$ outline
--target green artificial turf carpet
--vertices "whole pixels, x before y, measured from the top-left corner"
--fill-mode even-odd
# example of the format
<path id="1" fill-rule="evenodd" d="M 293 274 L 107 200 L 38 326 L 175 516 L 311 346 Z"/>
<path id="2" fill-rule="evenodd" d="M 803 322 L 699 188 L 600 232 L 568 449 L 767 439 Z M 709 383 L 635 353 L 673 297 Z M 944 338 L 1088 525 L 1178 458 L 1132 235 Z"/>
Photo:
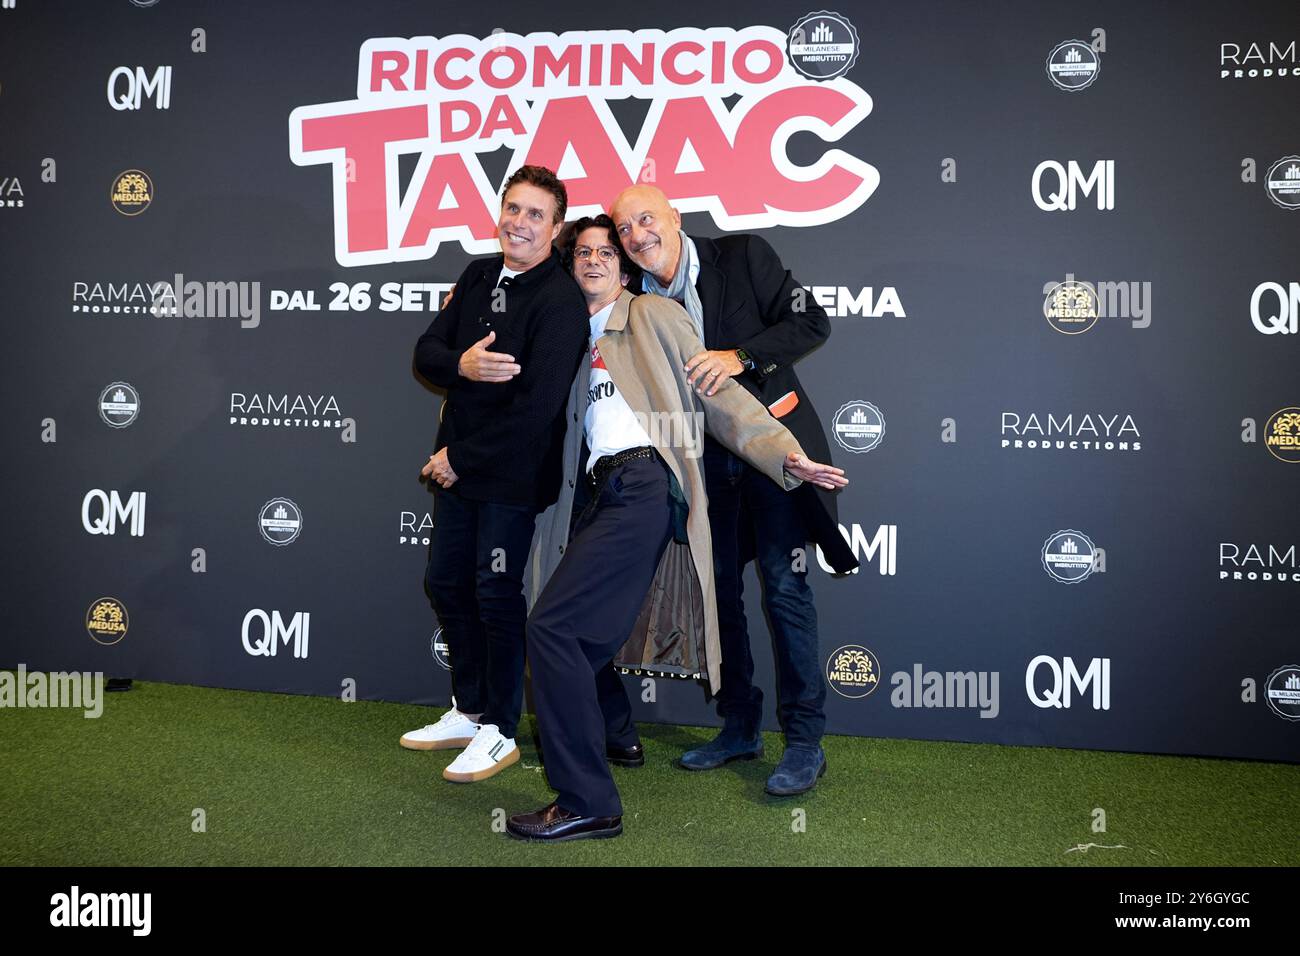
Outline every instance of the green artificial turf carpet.
<path id="1" fill-rule="evenodd" d="M 813 792 L 786 799 L 765 796 L 762 785 L 783 748 L 779 735 L 767 735 L 767 757 L 705 773 L 687 773 L 672 766 L 678 754 L 711 738 L 713 729 L 642 725 L 647 766 L 613 770 L 625 805 L 623 837 L 552 845 L 521 844 L 500 833 L 505 814 L 536 809 L 551 800 L 526 716 L 520 733 L 521 761 L 490 780 L 470 785 L 449 784 L 439 775 L 456 752 L 410 752 L 397 746 L 401 733 L 436 719 L 440 712 L 417 706 L 138 683 L 131 692 L 106 695 L 103 717 L 86 720 L 78 709 L 4 709 L 0 719 L 0 864 L 53 865 L 727 865 L 1300 865 L 1300 767 L 1280 764 L 988 745 L 827 737 L 828 773 Z M 1095 807 L 1106 813 L 1106 832 L 1092 832 Z M 196 810 L 201 810 L 207 832 L 195 832 Z"/>

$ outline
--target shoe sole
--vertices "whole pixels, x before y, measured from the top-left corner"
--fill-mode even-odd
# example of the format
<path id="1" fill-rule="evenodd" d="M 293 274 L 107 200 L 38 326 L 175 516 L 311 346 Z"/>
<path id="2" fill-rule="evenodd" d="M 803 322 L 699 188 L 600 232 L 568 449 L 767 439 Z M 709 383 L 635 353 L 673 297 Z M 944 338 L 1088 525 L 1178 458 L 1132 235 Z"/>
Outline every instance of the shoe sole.
<path id="1" fill-rule="evenodd" d="M 452 772 L 449 767 L 443 771 L 443 778 L 449 781 L 459 783 L 466 783 L 477 782 L 488 778 L 519 761 L 519 751 L 517 747 L 502 760 L 483 770 L 466 773 Z"/>
<path id="2" fill-rule="evenodd" d="M 730 756 L 724 759 L 719 763 L 706 766 L 690 766 L 683 763 L 679 757 L 676 766 L 681 769 L 693 772 L 702 772 L 715 769 L 719 769 L 729 763 L 742 760 L 753 760 L 761 758 L 764 753 L 762 749 L 754 752 L 739 754 Z"/>
<path id="3" fill-rule="evenodd" d="M 403 736 L 399 742 L 401 747 L 411 750 L 422 751 L 432 751 L 448 749 L 462 749 L 468 746 L 473 738 L 453 738 L 437 741 L 427 741 L 413 740 Z"/>
<path id="4" fill-rule="evenodd" d="M 614 766 L 629 768 L 636 768 L 645 766 L 645 759 L 627 760 L 607 757 L 607 762 Z"/>
<path id="5" fill-rule="evenodd" d="M 765 787 L 765 792 L 770 795 L 777 796 L 793 796 L 811 791 L 816 785 L 817 781 L 827 773 L 828 761 L 824 759 L 817 775 L 813 782 L 808 786 L 803 788 L 792 790 L 775 790 Z"/>
<path id="6" fill-rule="evenodd" d="M 554 843 L 585 839 L 605 839 L 617 837 L 622 834 L 623 830 L 621 822 L 617 827 L 604 830 L 586 832 L 558 837 L 542 837 L 518 834 L 507 828 L 507 835 L 516 840 L 533 843 Z"/>

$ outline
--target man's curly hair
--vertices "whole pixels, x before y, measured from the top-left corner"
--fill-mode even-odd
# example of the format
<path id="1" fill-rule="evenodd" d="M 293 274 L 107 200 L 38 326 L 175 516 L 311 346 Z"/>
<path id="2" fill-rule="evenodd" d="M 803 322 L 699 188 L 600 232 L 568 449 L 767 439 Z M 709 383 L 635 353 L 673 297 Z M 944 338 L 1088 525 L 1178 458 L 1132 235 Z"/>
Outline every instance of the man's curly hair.
<path id="1" fill-rule="evenodd" d="M 610 245 L 618 251 L 620 273 L 629 276 L 628 286 L 634 291 L 640 289 L 641 270 L 631 259 L 623 248 L 613 221 L 608 215 L 602 213 L 594 217 L 583 217 L 566 225 L 558 238 L 557 243 L 565 269 L 572 274 L 574 259 L 573 253 L 576 246 L 577 238 L 582 232 L 592 228 L 601 228 L 607 231 Z"/>

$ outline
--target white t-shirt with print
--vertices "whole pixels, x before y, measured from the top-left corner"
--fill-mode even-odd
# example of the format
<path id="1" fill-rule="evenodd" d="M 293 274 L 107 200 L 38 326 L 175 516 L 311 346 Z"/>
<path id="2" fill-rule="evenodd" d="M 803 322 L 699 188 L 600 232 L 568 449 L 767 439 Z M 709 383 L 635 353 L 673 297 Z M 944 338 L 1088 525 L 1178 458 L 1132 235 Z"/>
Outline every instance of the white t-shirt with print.
<path id="1" fill-rule="evenodd" d="M 597 340 L 603 335 L 615 303 L 610 304 L 590 317 L 590 345 L 592 364 L 589 382 L 589 400 L 584 419 L 585 434 L 590 453 L 587 468 L 589 473 L 599 458 L 632 448 L 651 445 L 651 441 L 645 429 L 615 386 L 596 345 Z"/>

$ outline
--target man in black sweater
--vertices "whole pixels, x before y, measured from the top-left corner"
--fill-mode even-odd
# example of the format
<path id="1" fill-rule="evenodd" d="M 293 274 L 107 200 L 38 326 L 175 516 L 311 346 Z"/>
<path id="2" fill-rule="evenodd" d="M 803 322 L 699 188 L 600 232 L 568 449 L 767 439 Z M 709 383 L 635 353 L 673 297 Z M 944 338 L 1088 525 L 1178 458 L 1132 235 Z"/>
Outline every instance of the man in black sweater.
<path id="1" fill-rule="evenodd" d="M 435 451 L 421 472 L 437 483 L 435 517 L 426 583 L 447 643 L 452 670 L 453 708 L 440 721 L 402 736 L 403 747 L 424 750 L 465 748 L 442 774 L 450 781 L 470 782 L 488 778 L 519 759 L 515 736 L 522 706 L 526 609 L 522 579 L 538 513 L 558 498 L 565 404 L 587 342 L 588 320 L 585 299 L 551 247 L 564 222 L 568 196 L 562 182 L 547 168 L 524 165 L 506 181 L 498 227 L 503 255 L 471 262 L 456 282 L 455 293 L 416 344 L 415 365 L 428 382 L 447 389 Z"/>

